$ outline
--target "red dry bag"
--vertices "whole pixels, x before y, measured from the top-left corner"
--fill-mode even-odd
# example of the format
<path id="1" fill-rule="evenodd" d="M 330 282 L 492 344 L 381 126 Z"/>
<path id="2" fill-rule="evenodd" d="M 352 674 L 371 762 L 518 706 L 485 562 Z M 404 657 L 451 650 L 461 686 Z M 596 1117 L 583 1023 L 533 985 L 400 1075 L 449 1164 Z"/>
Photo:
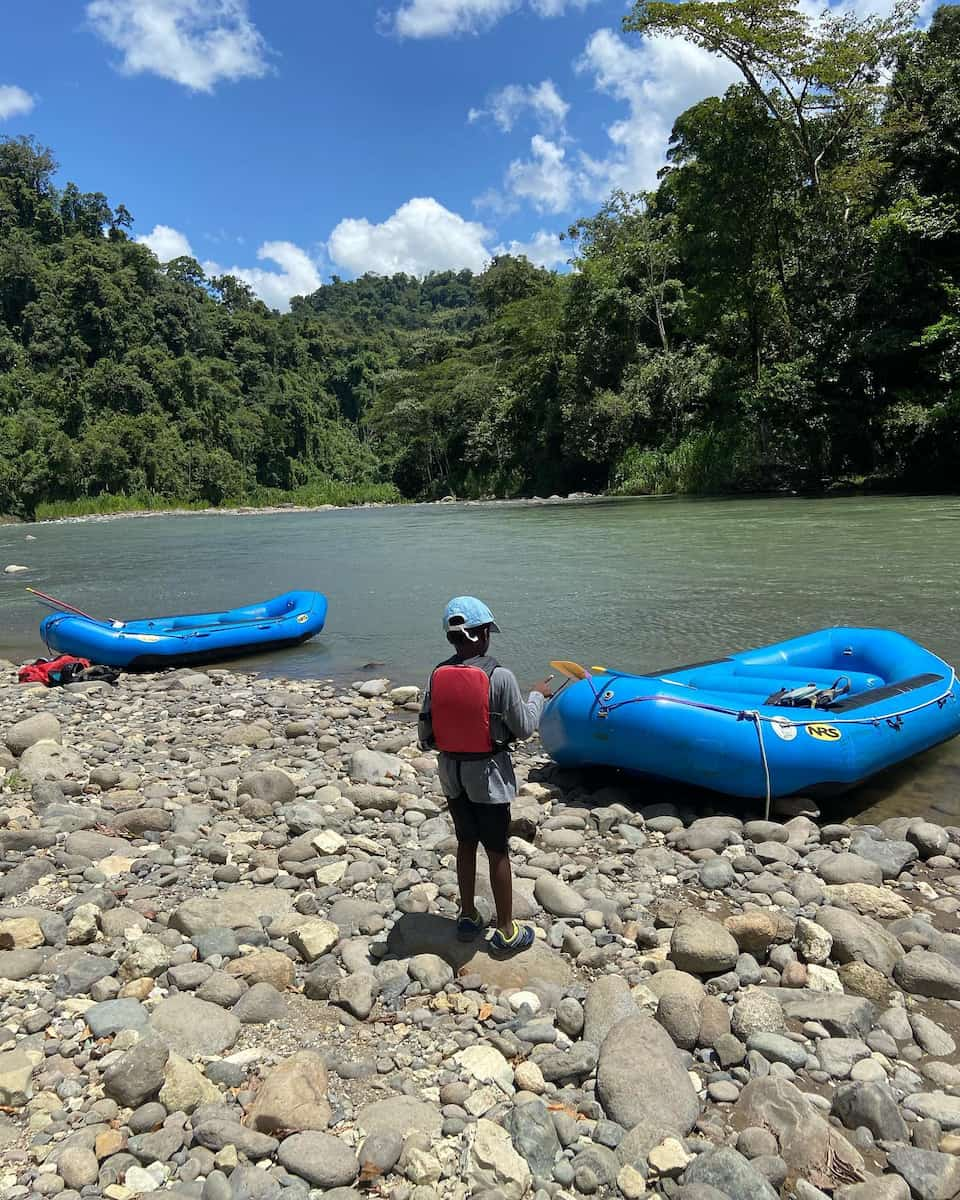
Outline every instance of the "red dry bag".
<path id="1" fill-rule="evenodd" d="M 492 737 L 490 716 L 490 680 L 497 663 L 493 658 L 477 658 L 465 661 L 451 659 L 435 669 L 430 686 L 430 713 L 435 744 L 440 751 L 461 758 L 484 758 L 494 755 L 499 749 Z"/>
<path id="2" fill-rule="evenodd" d="M 51 660 L 37 660 L 20 668 L 18 674 L 18 683 L 40 683 L 47 687 L 54 686 L 70 681 L 69 676 L 76 672 L 89 668 L 91 664 L 89 660 L 68 655 L 63 655 Z"/>

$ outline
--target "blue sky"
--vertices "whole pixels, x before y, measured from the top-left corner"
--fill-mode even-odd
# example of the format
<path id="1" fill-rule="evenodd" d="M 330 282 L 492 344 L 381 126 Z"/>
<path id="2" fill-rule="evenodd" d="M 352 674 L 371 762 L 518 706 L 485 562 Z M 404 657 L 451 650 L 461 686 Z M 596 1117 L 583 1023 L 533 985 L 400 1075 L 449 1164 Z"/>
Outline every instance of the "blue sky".
<path id="1" fill-rule="evenodd" d="M 677 41 L 644 42 L 619 32 L 624 0 L 32 0 L 5 5 L 0 60 L 0 135 L 32 134 L 54 150 L 66 178 L 127 205 L 136 220 L 134 231 L 164 259 L 187 251 L 212 268 L 239 273 L 274 307 L 337 275 L 466 267 L 478 269 L 497 251 L 523 252 L 547 266 L 560 266 L 570 251 L 556 238 L 576 217 L 594 212 L 612 187 L 639 188 L 653 184 L 674 116 L 704 95 L 721 92 L 734 78 L 729 66 Z"/>

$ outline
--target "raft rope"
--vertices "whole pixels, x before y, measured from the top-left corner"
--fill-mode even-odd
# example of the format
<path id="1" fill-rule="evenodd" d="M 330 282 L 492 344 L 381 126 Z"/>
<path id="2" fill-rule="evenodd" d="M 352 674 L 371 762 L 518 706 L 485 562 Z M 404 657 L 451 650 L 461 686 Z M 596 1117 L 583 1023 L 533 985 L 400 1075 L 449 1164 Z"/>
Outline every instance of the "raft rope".
<path id="1" fill-rule="evenodd" d="M 112 632 L 118 633 L 130 640 L 162 640 L 171 639 L 187 641 L 199 636 L 195 630 L 183 632 L 171 631 L 163 631 L 159 633 L 150 633 L 146 631 L 130 632 L 125 629 L 127 622 L 103 621 L 90 618 L 99 626 L 109 627 Z M 226 624 L 200 627 L 206 636 L 210 631 L 221 632 L 232 629 L 243 629 L 255 624 L 262 627 L 289 620 L 299 614 L 293 612 L 274 617 L 251 618 L 244 621 L 230 622 Z M 59 620 L 54 620 L 51 624 L 51 628 L 59 624 Z M 73 614 L 61 613 L 60 617 L 67 618 Z"/>
<path id="2" fill-rule="evenodd" d="M 605 693 L 599 694 L 591 678 L 590 682 L 598 707 L 598 719 L 604 719 L 612 712 L 631 704 L 658 701 L 733 716 L 739 721 L 750 720 L 757 732 L 765 790 L 765 819 L 769 820 L 773 791 L 772 778 L 763 735 L 763 722 L 783 727 L 799 728 L 826 723 L 833 725 L 868 725 L 878 728 L 885 723 L 897 732 L 903 727 L 903 718 L 936 704 L 941 710 L 949 700 L 955 699 L 954 688 L 957 683 L 957 671 L 942 660 L 938 660 L 949 674 L 950 685 L 938 696 L 913 706 L 892 713 L 860 718 L 830 718 L 829 710 L 822 710 L 825 715 L 808 720 L 793 720 L 780 716 L 770 716 L 755 710 L 740 710 L 679 697 L 660 694 L 637 696 L 611 704 L 604 701 Z M 680 686 L 676 681 L 664 680 L 676 686 Z"/>
<path id="3" fill-rule="evenodd" d="M 829 709 L 819 710 L 824 714 L 809 720 L 792 720 L 784 716 L 770 716 L 754 710 L 736 709 L 683 698 L 660 694 L 631 697 L 613 704 L 605 702 L 601 693 L 596 695 L 599 711 L 598 715 L 601 719 L 620 708 L 631 704 L 658 701 L 715 712 L 720 714 L 733 716 L 740 720 L 756 718 L 760 721 L 785 726 L 803 727 L 826 723 L 833 725 L 872 725 L 877 727 L 885 722 L 892 722 L 936 704 L 942 708 L 946 702 L 952 698 L 957 676 L 953 668 L 947 667 L 951 678 L 950 686 L 938 696 L 917 705 L 891 713 L 859 718 L 830 718 Z"/>
<path id="4" fill-rule="evenodd" d="M 770 817 L 772 797 L 772 780 L 764 742 L 762 716 L 758 711 L 754 710 L 748 714 L 753 720 L 757 733 L 765 784 L 765 799 L 764 820 L 769 821 Z"/>

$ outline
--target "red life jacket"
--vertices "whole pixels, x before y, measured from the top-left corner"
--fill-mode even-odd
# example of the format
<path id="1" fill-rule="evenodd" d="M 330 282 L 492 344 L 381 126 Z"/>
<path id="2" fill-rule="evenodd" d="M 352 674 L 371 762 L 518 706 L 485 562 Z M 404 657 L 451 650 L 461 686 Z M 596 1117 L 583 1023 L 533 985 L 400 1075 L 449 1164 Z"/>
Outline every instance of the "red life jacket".
<path id="1" fill-rule="evenodd" d="M 493 658 L 483 657 L 461 660 L 454 657 L 435 668 L 430 685 L 430 713 L 435 745 L 440 751 L 464 760 L 489 758 L 503 748 L 494 741 L 491 729 L 490 694 L 492 673 L 499 664 Z"/>
<path id="2" fill-rule="evenodd" d="M 89 668 L 91 664 L 89 660 L 68 655 L 63 655 L 51 660 L 38 660 L 19 669 L 18 678 L 19 683 L 41 683 L 46 687 L 55 686 L 67 681 L 61 677 L 62 673 L 72 674 L 67 668 L 76 667 L 78 671 Z"/>

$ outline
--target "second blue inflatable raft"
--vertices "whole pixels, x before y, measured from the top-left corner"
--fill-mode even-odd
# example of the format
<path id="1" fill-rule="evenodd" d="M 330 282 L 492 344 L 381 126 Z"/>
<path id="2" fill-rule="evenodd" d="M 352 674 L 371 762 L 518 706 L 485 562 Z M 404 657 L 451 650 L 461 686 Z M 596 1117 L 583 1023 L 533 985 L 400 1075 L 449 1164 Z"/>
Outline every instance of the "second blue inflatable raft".
<path id="1" fill-rule="evenodd" d="M 606 765 L 748 798 L 843 792 L 872 775 L 960 733 L 960 690 L 953 667 L 897 631 L 836 627 L 724 658 L 648 676 L 593 668 L 591 677 L 567 684 L 546 706 L 540 734 L 547 752 L 562 766 Z"/>
<path id="2" fill-rule="evenodd" d="M 41 636 L 48 648 L 61 654 L 72 654 L 98 663 L 134 670 L 148 670 L 191 663 L 209 663 L 298 645 L 322 631 L 327 613 L 327 598 L 319 592 L 302 590 L 286 593 L 269 600 L 224 612 L 158 617 L 132 621 L 102 621 L 78 614 L 64 613 L 49 616 L 41 622 Z"/>

